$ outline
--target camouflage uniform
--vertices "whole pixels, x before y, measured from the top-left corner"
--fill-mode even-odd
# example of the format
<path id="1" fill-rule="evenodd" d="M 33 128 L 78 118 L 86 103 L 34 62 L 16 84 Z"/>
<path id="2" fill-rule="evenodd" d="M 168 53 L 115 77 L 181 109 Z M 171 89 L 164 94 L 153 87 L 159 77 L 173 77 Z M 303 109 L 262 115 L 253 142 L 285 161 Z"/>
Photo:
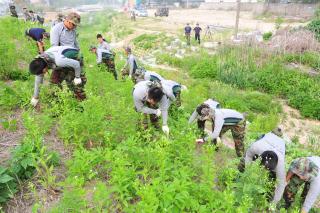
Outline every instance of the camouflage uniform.
<path id="1" fill-rule="evenodd" d="M 114 60 L 115 56 L 114 54 L 103 54 L 102 62 L 106 65 L 108 72 L 114 73 L 113 74 L 113 75 L 115 79 L 116 81 L 117 79 L 117 73 L 115 68 L 115 64 Z"/>
<path id="2" fill-rule="evenodd" d="M 310 180 L 318 175 L 319 170 L 318 166 L 307 158 L 298 158 L 292 162 L 290 166 L 289 171 L 290 172 L 295 173 L 294 174 L 290 180 L 284 191 L 283 197 L 285 201 L 285 208 L 288 209 L 294 201 L 296 195 L 300 187 L 304 184 L 304 186 L 302 194 L 301 193 L 302 202 L 304 202 L 309 191 L 310 187 Z M 297 175 L 295 174 L 299 174 L 299 176 Z M 303 179 L 299 178 L 302 177 Z"/>
<path id="3" fill-rule="evenodd" d="M 73 81 L 75 77 L 75 73 L 73 69 L 71 68 L 60 68 L 60 67 L 53 70 L 50 79 L 50 83 L 58 85 L 61 89 L 62 87 L 61 83 L 65 80 L 68 87 L 71 91 L 73 91 L 75 96 L 77 100 L 84 100 L 86 97 L 85 90 L 84 92 L 84 87 L 86 83 L 87 79 L 85 75 L 85 73 L 81 73 L 81 75 L 80 77 L 82 81 L 82 83 L 78 85 L 74 85 Z"/>

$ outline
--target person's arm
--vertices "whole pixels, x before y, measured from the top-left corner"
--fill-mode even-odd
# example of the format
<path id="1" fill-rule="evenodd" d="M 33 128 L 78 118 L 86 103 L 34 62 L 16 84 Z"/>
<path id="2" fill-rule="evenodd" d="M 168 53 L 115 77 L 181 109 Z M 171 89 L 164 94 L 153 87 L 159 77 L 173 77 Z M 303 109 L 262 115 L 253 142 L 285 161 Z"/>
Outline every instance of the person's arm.
<path id="1" fill-rule="evenodd" d="M 294 174 L 294 173 L 289 170 L 286 176 L 286 182 L 289 183 L 291 179 Z"/>
<path id="2" fill-rule="evenodd" d="M 281 200 L 286 184 L 285 166 L 285 163 L 284 158 L 280 158 L 282 159 L 279 159 L 276 171 L 277 184 L 275 190 L 274 194 L 273 203 L 276 204 Z"/>
<path id="3" fill-rule="evenodd" d="M 77 35 L 76 31 L 74 31 L 75 35 L 75 40 L 74 44 L 75 48 L 78 48 L 76 49 L 80 50 L 80 48 L 77 38 L 77 37 L 76 33 Z"/>
<path id="4" fill-rule="evenodd" d="M 214 139 L 218 138 L 224 123 L 224 119 L 221 117 L 220 116 L 216 116 L 214 124 L 214 129 L 213 133 L 209 135 L 209 136 L 205 138 L 205 141 Z"/>
<path id="5" fill-rule="evenodd" d="M 102 63 L 102 51 L 99 49 L 97 49 L 97 61 L 96 59 L 97 63 L 98 64 Z"/>
<path id="6" fill-rule="evenodd" d="M 320 194 L 320 177 L 318 174 L 318 177 L 317 177 L 311 182 L 309 190 L 302 207 L 301 212 L 309 212 L 315 202 L 319 196 Z"/>
<path id="7" fill-rule="evenodd" d="M 137 111 L 140 112 L 147 114 L 157 114 L 157 110 L 156 109 L 152 109 L 148 107 L 146 107 L 142 101 L 135 97 L 134 98 L 134 104 Z"/>
<path id="8" fill-rule="evenodd" d="M 160 103 L 159 107 L 161 111 L 162 116 L 163 126 L 167 126 L 168 116 L 168 111 L 170 104 L 170 100 L 166 97 L 168 96 L 164 95 L 161 100 Z"/>
<path id="9" fill-rule="evenodd" d="M 42 75 L 36 75 L 35 79 L 34 90 L 33 98 L 38 99 L 39 99 L 40 87 L 40 86 L 43 82 L 44 76 L 44 74 L 40 74 Z"/>
<path id="10" fill-rule="evenodd" d="M 253 160 L 254 155 L 258 153 L 255 147 L 255 146 L 254 142 L 250 147 L 250 148 L 247 149 L 245 157 L 245 163 L 246 165 L 252 162 Z"/>
<path id="11" fill-rule="evenodd" d="M 129 76 L 132 76 L 134 67 L 134 59 L 135 61 L 134 57 L 130 56 L 132 57 L 129 57 L 129 62 L 128 60 L 129 64 Z"/>
<path id="12" fill-rule="evenodd" d="M 81 72 L 80 62 L 76 60 L 67 58 L 65 57 L 56 57 L 55 62 L 58 67 L 69 67 L 73 68 L 75 72 L 75 76 L 76 78 L 80 78 Z"/>
<path id="13" fill-rule="evenodd" d="M 63 29 L 60 29 L 59 25 L 56 25 L 51 29 L 50 34 L 50 42 L 51 46 L 59 46 L 60 40 L 60 31 Z"/>
<path id="14" fill-rule="evenodd" d="M 41 54 L 44 52 L 44 45 L 43 41 L 37 41 L 37 43 L 38 49 Z"/>
<path id="15" fill-rule="evenodd" d="M 198 117 L 198 114 L 196 110 L 194 110 L 194 111 L 189 119 L 188 124 L 190 124 L 194 122 L 194 119 L 195 121 Z"/>

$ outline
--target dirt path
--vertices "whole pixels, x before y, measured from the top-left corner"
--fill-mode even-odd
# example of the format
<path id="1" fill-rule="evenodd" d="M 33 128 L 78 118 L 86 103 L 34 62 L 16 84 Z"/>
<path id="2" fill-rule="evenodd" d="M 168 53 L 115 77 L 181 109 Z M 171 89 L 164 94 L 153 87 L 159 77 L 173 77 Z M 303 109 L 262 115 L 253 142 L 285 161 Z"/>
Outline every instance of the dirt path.
<path id="1" fill-rule="evenodd" d="M 168 17 L 155 18 L 160 20 L 157 25 L 152 27 L 160 27 L 169 31 L 178 29 L 184 27 L 187 22 L 193 25 L 199 23 L 203 28 L 207 25 L 218 25 L 226 27 L 233 28 L 235 24 L 236 11 L 203 10 L 201 9 L 189 9 L 187 10 L 171 10 Z M 254 18 L 252 12 L 241 11 L 240 15 L 239 26 L 240 30 L 259 30 L 265 32 L 274 30 L 275 24 L 262 21 Z M 283 24 L 283 26 L 291 25 L 289 26 L 298 26 L 303 24 L 297 22 L 295 23 Z M 154 10 L 148 10 L 149 16 L 154 17 Z"/>

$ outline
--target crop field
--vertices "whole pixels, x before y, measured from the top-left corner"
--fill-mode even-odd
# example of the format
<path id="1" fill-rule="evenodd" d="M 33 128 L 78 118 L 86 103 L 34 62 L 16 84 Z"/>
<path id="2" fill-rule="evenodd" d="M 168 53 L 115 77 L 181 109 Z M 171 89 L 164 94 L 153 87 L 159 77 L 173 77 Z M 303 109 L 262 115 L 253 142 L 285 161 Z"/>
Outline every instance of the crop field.
<path id="1" fill-rule="evenodd" d="M 223 41 L 212 51 L 192 41 L 191 47 L 186 46 L 181 32 L 182 26 L 168 33 L 158 26 L 162 18 L 139 18 L 134 22 L 125 14 L 109 10 L 82 15 L 78 38 L 84 59 L 87 82 L 85 89 L 88 98 L 81 102 L 77 101 L 65 85 L 61 89 L 49 84 L 49 75 L 46 75 L 45 82 L 41 87 L 39 107 L 33 108 L 30 103 L 34 87 L 34 76 L 29 74 L 28 67 L 30 62 L 37 54 L 36 44 L 24 36 L 25 28 L 37 26 L 9 17 L 0 17 L 0 212 L 178 212 L 287 212 L 279 203 L 278 211 L 266 198 L 272 187 L 265 169 L 261 168 L 258 162 L 248 165 L 242 174 L 237 169 L 238 159 L 235 153 L 230 133 L 223 137 L 218 152 L 210 143 L 199 146 L 194 141 L 200 136 L 196 125 L 188 125 L 188 120 L 197 105 L 209 98 L 215 98 L 224 107 L 247 113 L 248 122 L 245 139 L 245 149 L 260 136 L 278 126 L 282 127 L 287 139 L 286 150 L 286 169 L 294 158 L 306 156 L 320 155 L 320 53 L 315 51 L 293 52 L 275 52 L 263 47 L 248 44 L 234 45 Z M 170 136 L 166 136 L 160 131 L 153 128 L 142 130 L 138 123 L 141 116 L 135 110 L 132 97 L 133 84 L 130 79 L 115 81 L 112 75 L 96 65 L 96 56 L 89 51 L 90 45 L 96 44 L 96 33 L 102 33 L 108 42 L 114 45 L 116 70 L 119 76 L 126 59 L 123 46 L 130 45 L 140 65 L 184 85 L 189 89 L 182 92 L 182 108 L 171 107 L 169 113 Z M 290 212 L 300 212 L 300 200 L 296 199 Z M 319 200 L 310 212 L 320 212 Z M 230 35 L 229 31 L 224 31 L 212 39 Z M 46 49 L 50 42 L 46 40 Z"/>

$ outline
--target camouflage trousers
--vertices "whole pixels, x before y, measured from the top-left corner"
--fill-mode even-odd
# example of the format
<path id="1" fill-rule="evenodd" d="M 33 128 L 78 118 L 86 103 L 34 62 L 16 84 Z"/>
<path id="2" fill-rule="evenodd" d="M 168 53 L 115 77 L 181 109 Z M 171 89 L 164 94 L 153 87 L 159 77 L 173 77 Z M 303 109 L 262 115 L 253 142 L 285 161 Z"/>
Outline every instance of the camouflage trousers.
<path id="1" fill-rule="evenodd" d="M 302 203 L 303 203 L 305 199 L 310 188 L 310 182 L 307 182 L 301 179 L 296 175 L 293 175 L 293 176 L 288 184 L 285 188 L 283 196 L 283 198 L 285 202 L 285 208 L 288 209 L 294 201 L 296 195 L 299 190 L 299 189 L 304 183 L 304 186 L 303 191 L 301 195 Z"/>
<path id="2" fill-rule="evenodd" d="M 178 86 L 179 85 L 173 87 L 173 94 L 175 95 L 176 99 L 176 106 L 179 107 L 181 106 L 181 87 L 180 85 Z"/>
<path id="3" fill-rule="evenodd" d="M 236 153 L 238 157 L 243 157 L 244 153 L 244 146 L 243 141 L 244 141 L 246 125 L 246 121 L 244 120 L 235 125 L 225 125 L 223 126 L 221 131 L 219 137 L 222 137 L 228 130 L 232 130 L 231 131 L 235 145 L 235 147 Z M 198 127 L 201 131 L 202 129 L 202 136 L 204 136 L 205 122 L 205 121 L 198 120 Z M 212 142 L 215 146 L 217 144 L 217 140 L 213 138 Z M 212 131 L 214 131 L 214 121 L 212 124 Z"/>
<path id="4" fill-rule="evenodd" d="M 185 36 L 187 41 L 187 45 L 190 45 L 191 36 L 190 33 L 186 33 Z"/>
<path id="5" fill-rule="evenodd" d="M 114 58 L 112 57 L 109 58 L 105 59 L 102 60 L 105 65 L 106 65 L 108 72 L 111 72 L 113 75 L 116 81 L 118 79 L 117 72 L 116 73 Z"/>
<path id="6" fill-rule="evenodd" d="M 86 95 L 84 89 L 87 79 L 84 73 L 83 74 L 82 72 L 80 77 L 82 81 L 82 83 L 78 85 L 74 85 L 73 81 L 75 77 L 75 73 L 73 69 L 69 68 L 57 68 L 53 70 L 50 79 L 50 83 L 58 85 L 61 89 L 62 87 L 62 82 L 65 81 L 69 89 L 73 92 L 76 99 L 81 101 L 85 99 L 86 99 Z"/>
<path id="7" fill-rule="evenodd" d="M 128 68 L 125 68 L 121 70 L 121 77 L 124 81 L 126 75 L 127 76 L 128 76 L 130 72 Z M 137 83 L 137 79 L 133 73 L 132 79 L 131 79 L 134 84 L 136 84 Z"/>

